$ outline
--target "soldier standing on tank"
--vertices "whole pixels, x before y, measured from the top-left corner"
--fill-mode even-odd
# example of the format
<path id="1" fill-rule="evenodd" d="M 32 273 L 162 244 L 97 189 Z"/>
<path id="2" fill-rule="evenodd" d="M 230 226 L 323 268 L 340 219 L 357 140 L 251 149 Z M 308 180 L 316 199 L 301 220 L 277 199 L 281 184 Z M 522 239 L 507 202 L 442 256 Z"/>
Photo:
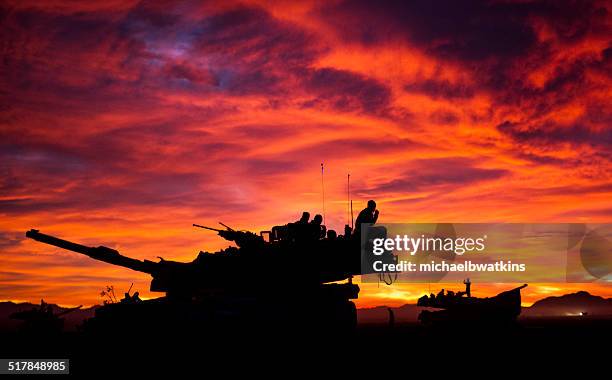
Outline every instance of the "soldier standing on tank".
<path id="1" fill-rule="evenodd" d="M 465 293 L 468 298 L 471 297 L 471 283 L 469 278 L 463 281 L 466 287 Z"/>

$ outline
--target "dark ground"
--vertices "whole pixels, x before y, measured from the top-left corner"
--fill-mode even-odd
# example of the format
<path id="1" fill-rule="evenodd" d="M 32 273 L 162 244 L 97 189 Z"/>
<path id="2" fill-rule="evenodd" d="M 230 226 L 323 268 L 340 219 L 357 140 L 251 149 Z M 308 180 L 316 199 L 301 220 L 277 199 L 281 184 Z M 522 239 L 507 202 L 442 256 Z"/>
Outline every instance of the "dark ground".
<path id="1" fill-rule="evenodd" d="M 450 328 L 430 328 L 417 324 L 399 324 L 391 328 L 384 325 L 362 325 L 351 335 L 320 334 L 315 331 L 308 331 L 274 334 L 269 331 L 212 331 L 186 336 L 161 335 L 155 331 L 135 332 L 130 336 L 94 336 L 77 333 L 65 333 L 55 336 L 31 336 L 15 333 L 5 333 L 0 336 L 1 341 L 0 358 L 69 358 L 71 362 L 71 373 L 83 376 L 94 374 L 108 376 L 131 374 L 145 375 L 157 375 L 162 372 L 179 372 L 189 379 L 194 374 L 206 375 L 220 369 L 225 375 L 246 374 L 250 377 L 257 373 L 271 374 L 308 373 L 317 376 L 338 374 L 343 376 L 364 371 L 376 371 L 383 375 L 388 372 L 409 374 L 415 371 L 438 374 L 451 373 L 468 375 L 480 373 L 487 367 L 504 374 L 539 371 L 564 371 L 570 367 L 588 373 L 610 374 L 609 344 L 612 340 L 612 320 L 588 317 L 522 319 L 516 326 L 503 329 L 483 326 L 466 326 Z"/>

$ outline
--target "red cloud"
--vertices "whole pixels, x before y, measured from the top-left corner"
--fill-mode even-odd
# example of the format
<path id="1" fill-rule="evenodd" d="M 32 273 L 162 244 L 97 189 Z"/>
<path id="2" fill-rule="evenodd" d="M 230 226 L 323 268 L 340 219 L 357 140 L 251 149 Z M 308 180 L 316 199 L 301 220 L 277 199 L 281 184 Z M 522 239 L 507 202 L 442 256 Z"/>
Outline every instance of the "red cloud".
<path id="1" fill-rule="evenodd" d="M 346 173 L 354 180 L 356 209 L 369 197 L 378 199 L 383 221 L 561 221 L 586 216 L 591 221 L 609 221 L 611 186 L 609 97 L 612 72 L 609 5 L 597 2 L 472 2 L 467 5 L 449 1 L 433 8 L 428 2 L 384 2 L 377 5 L 359 1 L 264 5 L 228 2 L 203 5 L 166 5 L 123 2 L 81 3 L 50 2 L 4 2 L 0 35 L 2 62 L 0 113 L 0 298 L 37 300 L 43 297 L 62 303 L 96 303 L 98 290 L 111 283 L 127 288 L 133 279 L 143 294 L 147 278 L 23 240 L 23 232 L 33 227 L 71 239 L 117 247 L 127 255 L 153 259 L 158 255 L 189 261 L 201 249 L 219 249 L 227 244 L 189 227 L 194 221 L 213 223 L 221 220 L 239 228 L 262 229 L 297 218 L 303 209 L 321 213 L 320 162 L 326 162 L 326 219 L 329 226 L 341 231 L 345 221 Z"/>

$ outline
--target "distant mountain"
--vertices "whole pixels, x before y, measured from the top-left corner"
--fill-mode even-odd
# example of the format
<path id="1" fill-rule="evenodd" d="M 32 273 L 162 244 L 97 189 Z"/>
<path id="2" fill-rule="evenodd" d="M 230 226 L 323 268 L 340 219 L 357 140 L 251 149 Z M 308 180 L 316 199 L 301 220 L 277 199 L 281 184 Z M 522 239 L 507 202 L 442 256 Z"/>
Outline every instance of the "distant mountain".
<path id="1" fill-rule="evenodd" d="M 523 309 L 521 316 L 526 317 L 551 316 L 566 316 L 579 315 L 583 313 L 594 316 L 612 316 L 612 299 L 608 299 L 598 296 L 592 295 L 585 291 L 578 292 L 559 296 L 553 296 L 545 298 L 536 302 L 530 307 Z"/>
<path id="2" fill-rule="evenodd" d="M 9 318 L 10 315 L 15 312 L 29 310 L 40 307 L 40 304 L 5 302 L 0 302 L 0 331 L 13 331 L 17 329 L 22 322 L 18 320 L 14 320 Z M 88 308 L 77 310 L 69 313 L 64 316 L 64 327 L 65 331 L 75 331 L 77 326 L 81 324 L 87 318 L 93 317 L 95 310 L 98 306 L 94 306 Z M 53 310 L 56 314 L 69 309 L 54 304 L 50 304 Z"/>

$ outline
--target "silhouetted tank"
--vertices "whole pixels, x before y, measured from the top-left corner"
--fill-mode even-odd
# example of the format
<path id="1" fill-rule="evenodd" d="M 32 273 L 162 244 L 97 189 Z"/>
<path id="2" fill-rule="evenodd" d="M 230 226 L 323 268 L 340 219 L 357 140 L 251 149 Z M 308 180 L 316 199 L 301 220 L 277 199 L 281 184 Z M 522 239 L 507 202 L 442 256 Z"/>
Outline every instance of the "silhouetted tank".
<path id="1" fill-rule="evenodd" d="M 141 325 L 144 319 L 159 329 L 159 323 L 165 322 L 177 328 L 192 328 L 192 322 L 211 322 L 204 325 L 216 326 L 227 323 L 237 325 L 248 323 L 294 324 L 298 318 L 302 324 L 352 329 L 356 323 L 355 305 L 349 300 L 358 298 L 359 287 L 351 282 L 352 276 L 361 274 L 360 239 L 352 237 L 321 238 L 321 226 L 291 224 L 278 226 L 269 231 L 269 240 L 251 232 L 236 231 L 228 227 L 224 230 L 195 225 L 216 231 L 224 239 L 235 242 L 238 247 L 231 247 L 214 253 L 202 252 L 191 262 L 179 262 L 161 259 L 157 262 L 135 259 L 121 255 L 118 251 L 104 246 L 90 247 L 47 235 L 33 229 L 27 232 L 25 236 L 41 242 L 86 255 L 96 260 L 150 274 L 152 278 L 150 289 L 155 292 L 166 292 L 166 297 L 134 303 L 115 303 L 99 308 L 94 319 L 87 324 L 97 330 L 127 326 L 132 322 Z M 394 257 L 388 253 L 382 260 L 394 261 Z M 377 234 L 386 234 L 386 230 L 377 230 Z M 349 279 L 344 283 L 337 282 Z"/>
<path id="2" fill-rule="evenodd" d="M 64 325 L 64 321 L 63 316 L 80 309 L 82 305 L 72 308 L 66 309 L 57 313 L 54 312 L 52 306 L 41 300 L 40 306 L 27 310 L 19 311 L 11 314 L 8 318 L 22 321 L 22 325 L 20 327 L 20 331 L 31 334 L 54 334 L 62 332 Z"/>
<path id="3" fill-rule="evenodd" d="M 419 320 L 425 324 L 439 325 L 459 323 L 462 324 L 473 323 L 489 325 L 495 325 L 510 324 L 516 321 L 521 312 L 521 289 L 525 288 L 527 284 L 523 285 L 501 293 L 495 296 L 486 298 L 468 297 L 463 297 L 461 292 L 454 296 L 443 295 L 436 297 L 423 296 L 417 301 L 417 306 L 427 307 L 441 309 L 437 311 L 423 310 L 419 316 Z"/>

